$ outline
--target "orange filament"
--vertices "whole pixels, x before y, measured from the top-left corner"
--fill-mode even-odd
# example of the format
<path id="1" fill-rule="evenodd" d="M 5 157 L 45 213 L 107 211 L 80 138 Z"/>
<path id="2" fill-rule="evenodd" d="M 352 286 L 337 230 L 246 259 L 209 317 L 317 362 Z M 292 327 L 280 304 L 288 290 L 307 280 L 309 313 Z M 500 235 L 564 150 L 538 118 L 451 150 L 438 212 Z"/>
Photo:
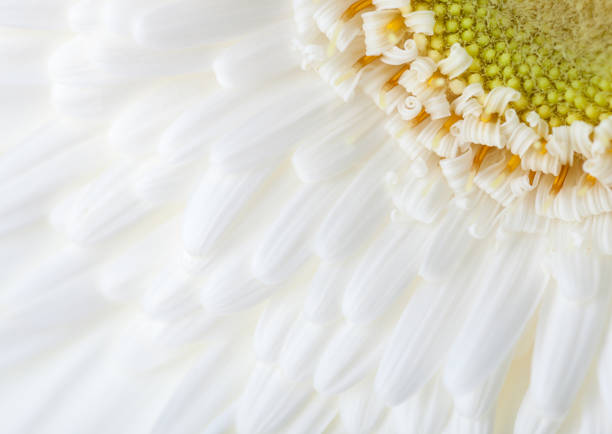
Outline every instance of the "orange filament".
<path id="1" fill-rule="evenodd" d="M 341 16 L 340 20 L 345 22 L 350 20 L 356 16 L 360 12 L 368 8 L 373 6 L 373 0 L 358 0 L 349 6 Z"/>
<path id="2" fill-rule="evenodd" d="M 478 152 L 475 157 L 473 163 L 473 168 L 472 170 L 476 173 L 479 171 L 480 167 L 486 156 L 488 152 L 491 148 L 483 145 Z"/>
<path id="3" fill-rule="evenodd" d="M 354 63 L 352 67 L 353 69 L 358 71 L 375 61 L 381 57 L 383 57 L 381 55 L 371 56 L 364 55 Z"/>
<path id="4" fill-rule="evenodd" d="M 398 85 L 399 80 L 404 72 L 410 68 L 410 65 L 406 64 L 401 67 L 383 86 L 382 89 L 384 92 L 388 92 L 394 88 Z"/>
<path id="5" fill-rule="evenodd" d="M 594 186 L 597 181 L 597 179 L 593 176 L 589 174 L 587 174 L 587 176 L 585 178 L 585 184 L 586 184 L 591 187 Z"/>
<path id="6" fill-rule="evenodd" d="M 396 33 L 400 32 L 404 27 L 404 18 L 400 15 L 398 14 L 395 18 L 388 23 L 385 27 L 389 32 Z"/>
<path id="7" fill-rule="evenodd" d="M 481 113 L 480 120 L 483 122 L 496 122 L 498 118 L 498 114 L 496 113 L 491 113 L 485 110 L 482 114 Z"/>
<path id="8" fill-rule="evenodd" d="M 537 142 L 536 142 L 535 146 L 534 146 L 536 150 L 538 150 L 541 155 L 545 155 L 547 152 L 546 142 L 544 141 L 539 141 Z"/>
<path id="9" fill-rule="evenodd" d="M 512 155 L 507 164 L 506 169 L 505 169 L 507 173 L 511 173 L 520 165 L 521 161 L 520 157 L 518 155 L 512 154 Z"/>
<path id="10" fill-rule="evenodd" d="M 457 122 L 462 119 L 462 117 L 453 113 L 445 122 L 442 127 L 446 132 L 450 131 L 450 128 Z"/>
<path id="11" fill-rule="evenodd" d="M 438 88 L 443 86 L 446 84 L 446 80 L 441 73 L 440 73 L 436 71 L 430 78 L 427 83 L 429 87 Z"/>
<path id="12" fill-rule="evenodd" d="M 419 124 L 429 116 L 429 114 L 424 110 L 426 109 L 422 109 L 420 113 L 414 118 L 410 121 L 411 126 L 413 126 L 413 127 Z"/>
<path id="13" fill-rule="evenodd" d="M 593 176 L 587 173 L 586 177 L 584 179 L 582 188 L 578 191 L 578 195 L 580 196 L 584 196 L 590 188 L 594 187 L 597 181 L 597 179 Z"/>
<path id="14" fill-rule="evenodd" d="M 442 126 L 440 130 L 436 135 L 433 141 L 432 149 L 436 149 L 440 141 L 445 135 L 449 133 L 451 127 L 457 122 L 463 118 L 455 114 L 452 114 L 445 122 Z"/>
<path id="15" fill-rule="evenodd" d="M 569 169 L 569 165 L 566 165 L 562 166 L 561 170 L 558 176 L 556 176 L 553 182 L 550 192 L 550 194 L 555 195 L 559 193 L 562 188 L 568 173 Z"/>
<path id="16" fill-rule="evenodd" d="M 535 171 L 534 171 L 530 171 L 528 176 L 529 182 L 529 183 L 532 187 L 535 179 L 536 173 Z"/>

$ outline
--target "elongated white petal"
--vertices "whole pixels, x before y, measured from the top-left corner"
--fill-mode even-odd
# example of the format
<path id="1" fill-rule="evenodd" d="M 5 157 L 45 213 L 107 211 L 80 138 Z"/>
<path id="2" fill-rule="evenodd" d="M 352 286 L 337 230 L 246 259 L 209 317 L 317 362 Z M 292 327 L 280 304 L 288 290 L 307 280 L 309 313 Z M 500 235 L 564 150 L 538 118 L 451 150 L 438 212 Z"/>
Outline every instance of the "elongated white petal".
<path id="1" fill-rule="evenodd" d="M 313 133 L 320 123 L 329 117 L 326 109 L 334 96 L 326 90 L 321 89 L 320 83 L 311 82 L 303 86 L 297 85 L 285 97 L 286 99 L 262 110 L 242 125 L 238 126 L 214 143 L 211 152 L 211 161 L 217 165 L 231 171 L 250 169 L 272 164 L 289 154 L 294 146 L 307 135 Z"/>
<path id="2" fill-rule="evenodd" d="M 294 25 L 289 21 L 282 21 L 257 31 L 246 35 L 234 45 L 224 50 L 215 58 L 214 69 L 217 79 L 222 86 L 229 88 L 246 88 L 273 80 L 299 68 L 299 63 L 295 53 L 291 52 L 289 43 L 286 39 L 279 37 L 279 34 L 287 34 Z"/>
<path id="3" fill-rule="evenodd" d="M 99 177 L 71 195 L 54 208 L 51 217 L 52 222 L 58 229 L 62 230 L 75 242 L 84 244 L 97 242 L 107 237 L 111 236 L 151 210 L 153 206 L 135 198 L 135 192 L 130 188 L 126 188 L 126 184 L 130 184 L 132 167 L 128 164 L 123 164 L 105 172 Z"/>
<path id="4" fill-rule="evenodd" d="M 297 149 L 292 158 L 293 165 L 300 178 L 306 182 L 317 182 L 328 179 L 346 171 L 376 150 L 384 143 L 386 136 L 380 126 L 381 118 L 379 113 L 373 112 L 368 100 L 367 102 L 357 102 L 342 110 L 338 113 L 335 119 L 323 128 L 324 133 L 313 137 Z M 333 126 L 327 131 L 328 126 Z"/>
<path id="5" fill-rule="evenodd" d="M 193 195 L 187 208 L 185 214 L 183 230 L 183 240 L 186 250 L 194 255 L 204 255 L 212 249 L 219 238 L 231 225 L 238 215 L 249 202 L 268 177 L 270 171 L 263 170 L 249 172 L 242 174 L 227 174 L 213 171 L 208 172 Z"/>
<path id="6" fill-rule="evenodd" d="M 0 25 L 8 26 L 60 30 L 67 29 L 66 13 L 71 0 L 51 0 L 41 3 L 36 0 L 24 0 L 22 1 L 3 1 L 0 5 Z"/>
<path id="7" fill-rule="evenodd" d="M 451 206 L 446 216 L 440 221 L 436 230 L 432 236 L 431 243 L 425 256 L 419 273 L 427 280 L 436 281 L 441 279 L 454 271 L 461 263 L 459 259 L 464 257 L 469 253 L 471 248 L 476 244 L 476 240 L 469 234 L 467 226 L 467 212 L 463 211 Z"/>
<path id="8" fill-rule="evenodd" d="M 604 401 L 608 410 L 612 409 L 612 334 L 610 325 L 609 324 L 606 333 L 606 337 L 597 367 L 599 387 L 602 398 Z"/>
<path id="9" fill-rule="evenodd" d="M 420 228 L 399 224 L 392 224 L 384 230 L 380 237 L 375 240 L 358 263 L 345 291 L 342 305 L 343 313 L 350 322 L 369 322 L 381 315 L 390 307 L 394 301 L 417 275 L 422 239 Z"/>
<path id="10" fill-rule="evenodd" d="M 464 326 L 452 347 L 446 364 L 444 377 L 446 386 L 455 393 L 467 392 L 481 382 L 497 368 L 509 354 L 539 302 L 547 283 L 547 277 L 537 261 L 538 253 L 535 242 L 515 236 L 506 242 L 495 255 L 488 269 L 479 283 L 479 294 Z"/>
<path id="11" fill-rule="evenodd" d="M 0 84 L 0 99 L 4 102 L 0 108 L 0 149 L 4 150 L 26 139 L 37 129 L 46 124 L 51 120 L 57 118 L 53 111 L 53 107 L 49 100 L 49 88 L 45 85 L 24 85 L 20 86 Z"/>
<path id="12" fill-rule="evenodd" d="M 382 222 L 388 210 L 385 195 L 384 172 L 400 164 L 403 159 L 390 145 L 385 145 L 363 168 L 337 202 L 324 222 L 317 237 L 316 246 L 317 253 L 323 258 L 330 260 L 345 257 L 351 252 L 355 251 L 378 227 Z"/>
<path id="13" fill-rule="evenodd" d="M 165 407 L 156 422 L 152 432 L 156 434 L 186 434 L 199 431 L 204 427 L 235 400 L 241 391 L 249 369 L 253 365 L 242 357 L 236 357 L 236 352 L 223 346 L 207 350 L 205 355 L 189 371 L 178 385 L 171 399 Z"/>
<path id="14" fill-rule="evenodd" d="M 333 420 L 337 413 L 336 407 L 330 398 L 319 396 L 312 397 L 308 404 L 288 427 L 287 432 L 298 434 L 319 434 L 323 433 Z"/>
<path id="15" fill-rule="evenodd" d="M 331 322 L 339 317 L 341 313 L 340 306 L 341 296 L 348 281 L 349 277 L 352 273 L 353 267 L 352 263 L 333 263 L 321 262 L 310 285 L 308 295 L 304 307 L 304 314 L 306 318 L 313 322 L 321 324 Z"/>
<path id="16" fill-rule="evenodd" d="M 34 168 L 53 158 L 62 152 L 68 149 L 92 134 L 83 128 L 76 127 L 61 121 L 55 120 L 34 131 L 27 139 L 5 152 L 0 159 L 0 180 L 7 182 L 11 178 Z"/>
<path id="17" fill-rule="evenodd" d="M 106 0 L 102 6 L 102 20 L 106 29 L 117 34 L 129 37 L 132 35 L 132 30 L 135 23 L 141 16 L 158 7 L 168 4 L 172 0 L 131 0 L 127 1 L 121 0 Z"/>
<path id="18" fill-rule="evenodd" d="M 267 284 L 275 284 L 287 279 L 301 266 L 312 253 L 312 246 L 310 240 L 324 211 L 327 210 L 344 187 L 344 183 L 337 184 L 319 184 L 315 186 L 304 186 L 282 210 L 278 219 L 274 222 L 258 248 L 253 259 L 253 271 L 259 280 Z"/>
<path id="19" fill-rule="evenodd" d="M 589 383 L 586 390 L 585 396 L 582 401 L 579 422 L 579 434 L 585 434 L 589 433 L 598 434 L 603 434 L 612 430 L 612 421 L 600 394 L 596 381 Z"/>
<path id="20" fill-rule="evenodd" d="M 176 270 L 172 265 L 171 268 L 162 271 L 160 275 L 152 282 L 151 286 L 144 294 L 142 300 L 143 310 L 153 317 L 159 319 L 168 321 L 185 317 L 199 309 L 199 305 L 195 293 L 195 278 L 182 270 Z"/>
<path id="21" fill-rule="evenodd" d="M 111 76 L 123 77 L 127 79 L 168 76 L 206 71 L 211 69 L 216 51 L 214 47 L 197 47 L 181 49 L 172 49 L 168 50 L 143 47 L 120 38 L 110 36 L 105 38 L 97 38 L 91 48 L 90 59 L 95 66 Z"/>
<path id="22" fill-rule="evenodd" d="M 276 432 L 302 409 L 311 392 L 304 384 L 287 381 L 278 370 L 267 366 L 258 365 L 255 369 L 248 382 L 240 403 L 237 415 L 237 424 L 238 432 L 248 434 Z"/>
<path id="23" fill-rule="evenodd" d="M 405 431 L 418 433 L 441 432 L 447 421 L 451 413 L 452 405 L 452 401 L 439 378 L 434 378 L 418 393 L 402 404 L 393 408 L 392 413 L 392 419 L 397 432 Z"/>
<path id="24" fill-rule="evenodd" d="M 559 293 L 543 309 L 537 333 L 533 356 L 529 397 L 525 402 L 517 420 L 517 427 L 526 427 L 520 433 L 531 433 L 527 427 L 533 425 L 538 420 L 561 419 L 567 414 L 597 350 L 601 336 L 606 325 L 610 296 L 609 291 L 600 291 L 594 299 L 586 303 L 578 303 L 569 300 Z"/>
<path id="25" fill-rule="evenodd" d="M 92 61 L 90 54 L 91 47 L 90 46 L 93 41 L 90 37 L 81 35 L 70 39 L 53 52 L 52 56 L 48 60 L 48 68 L 49 74 L 54 83 L 70 87 L 90 85 L 99 86 L 105 85 L 105 86 L 125 84 L 129 83 L 133 81 L 120 76 L 112 75 L 102 69 Z"/>
<path id="26" fill-rule="evenodd" d="M 151 10 L 138 17 L 133 24 L 134 37 L 142 44 L 155 46 L 172 47 L 192 46 L 217 42 L 236 35 L 236 33 L 245 33 L 258 27 L 275 21 L 284 15 L 290 7 L 289 3 L 278 0 L 264 0 L 254 3 L 248 0 L 240 0 L 230 3 L 219 4 L 213 0 L 179 0 L 162 5 Z"/>
<path id="27" fill-rule="evenodd" d="M 107 161 L 106 155 L 96 150 L 102 140 L 92 139 L 70 146 L 62 152 L 56 153 L 41 164 L 35 165 L 31 169 L 11 178 L 8 182 L 2 184 L 0 198 L 0 215 L 4 215 L 0 223 L 0 232 L 24 225 L 49 214 L 51 208 L 55 201 L 65 196 L 74 186 L 86 180 L 98 171 Z"/>
<path id="28" fill-rule="evenodd" d="M 96 0 L 79 0 L 70 7 L 68 11 L 68 21 L 72 31 L 78 33 L 85 33 L 94 31 L 99 28 L 102 23 L 102 4 Z"/>
<path id="29" fill-rule="evenodd" d="M 365 381 L 357 386 L 346 392 L 341 396 L 339 404 L 340 415 L 342 423 L 347 432 L 353 434 L 364 434 L 372 432 L 376 426 L 381 420 L 385 411 L 384 403 L 378 399 L 376 395 L 371 393 L 371 381 Z"/>
<path id="30" fill-rule="evenodd" d="M 228 264 L 222 264 L 213 274 L 199 293 L 201 302 L 207 310 L 219 314 L 223 314 L 240 311 L 255 305 L 264 300 L 278 289 L 278 286 L 267 285 L 263 284 L 252 275 L 248 262 L 241 258 L 230 260 Z"/>
<path id="31" fill-rule="evenodd" d="M 301 302 L 300 297 L 290 293 L 291 294 L 280 294 L 269 301 L 260 317 L 255 331 L 254 342 L 255 351 L 259 359 L 264 361 L 271 362 L 277 360 L 286 340 L 292 325 L 295 322 L 298 315 Z"/>
<path id="32" fill-rule="evenodd" d="M 179 116 L 183 109 L 196 101 L 205 94 L 205 87 L 198 80 L 183 80 L 180 85 L 166 86 L 162 85 L 143 95 L 137 100 L 123 109 L 113 121 L 109 131 L 109 140 L 122 151 L 131 155 L 140 155 L 154 150 L 157 145 L 156 141 L 159 135 L 171 120 Z"/>
<path id="33" fill-rule="evenodd" d="M 54 34 L 46 32 L 25 32 L 20 30 L 2 29 L 0 33 L 0 61 L 3 65 L 0 75 L 0 83 L 11 85 L 36 84 L 43 84 L 49 82 L 49 77 L 47 71 L 47 60 L 63 39 Z"/>
<path id="34" fill-rule="evenodd" d="M 180 241 L 179 236 L 179 220 L 175 218 L 163 224 L 132 245 L 124 252 L 106 264 L 98 273 L 98 287 L 102 294 L 112 300 L 120 300 L 124 301 L 137 299 L 145 289 L 152 284 L 160 267 L 165 263 L 167 251 L 179 251 Z"/>
<path id="35" fill-rule="evenodd" d="M 279 364 L 286 376 L 300 382 L 313 374 L 318 361 L 326 343 L 333 333 L 333 326 L 325 326 L 314 324 L 300 317 L 293 325 L 286 339 L 280 355 Z"/>
<path id="36" fill-rule="evenodd" d="M 399 404 L 419 391 L 433 376 L 442 363 L 471 305 L 471 298 L 474 294 L 471 283 L 474 278 L 472 271 L 478 272 L 478 265 L 466 261 L 466 266 L 470 271 L 465 270 L 444 283 L 422 283 L 411 298 L 392 334 L 378 369 L 376 380 L 377 391 L 389 404 Z"/>
<path id="37" fill-rule="evenodd" d="M 345 325 L 331 340 L 328 344 L 318 364 L 314 377 L 314 386 L 317 391 L 327 394 L 335 394 L 347 389 L 366 376 L 374 367 L 379 357 L 378 352 L 382 346 L 381 337 L 382 332 L 378 327 L 358 326 Z"/>
<path id="38" fill-rule="evenodd" d="M 597 295 L 603 288 L 608 280 L 609 267 L 607 258 L 596 252 L 591 253 L 578 249 L 571 251 L 564 251 L 556 252 L 551 255 L 551 271 L 557 283 L 558 290 L 562 292 L 564 296 L 570 299 L 583 301 L 591 298 Z"/>
<path id="39" fill-rule="evenodd" d="M 26 278 L 22 279 L 18 284 L 14 285 L 2 294 L 3 299 L 11 304 L 15 308 L 24 302 L 28 303 L 36 299 L 41 296 L 45 296 L 55 288 L 70 283 L 92 269 L 100 258 L 100 255 L 94 251 L 76 246 L 70 245 L 38 265 L 36 270 L 29 273 Z"/>
<path id="40" fill-rule="evenodd" d="M 126 96 L 131 94 L 134 95 L 140 87 L 125 84 L 101 86 L 96 87 L 73 85 L 55 84 L 51 90 L 51 100 L 55 108 L 64 115 L 89 122 L 99 122 L 107 120 L 115 115 L 117 110 L 123 107 L 126 101 Z"/>

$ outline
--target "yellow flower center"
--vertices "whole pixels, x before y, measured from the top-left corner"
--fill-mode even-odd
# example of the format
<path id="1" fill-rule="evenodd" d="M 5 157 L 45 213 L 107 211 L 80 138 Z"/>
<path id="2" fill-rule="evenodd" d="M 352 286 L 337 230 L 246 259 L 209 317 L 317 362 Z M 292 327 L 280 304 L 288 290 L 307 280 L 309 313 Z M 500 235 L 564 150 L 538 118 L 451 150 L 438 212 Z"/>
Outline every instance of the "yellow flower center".
<path id="1" fill-rule="evenodd" d="M 553 127 L 581 120 L 594 124 L 611 115 L 612 109 L 612 0 L 466 0 L 460 1 L 432 0 L 415 4 L 415 10 L 433 10 L 436 16 L 434 35 L 429 38 L 429 56 L 436 60 L 447 55 L 452 44 L 460 42 L 474 59 L 473 65 L 459 78 L 466 83 L 482 82 L 487 90 L 500 86 L 509 86 L 521 92 L 522 97 L 513 107 L 523 116 L 530 111 L 535 111 Z"/>

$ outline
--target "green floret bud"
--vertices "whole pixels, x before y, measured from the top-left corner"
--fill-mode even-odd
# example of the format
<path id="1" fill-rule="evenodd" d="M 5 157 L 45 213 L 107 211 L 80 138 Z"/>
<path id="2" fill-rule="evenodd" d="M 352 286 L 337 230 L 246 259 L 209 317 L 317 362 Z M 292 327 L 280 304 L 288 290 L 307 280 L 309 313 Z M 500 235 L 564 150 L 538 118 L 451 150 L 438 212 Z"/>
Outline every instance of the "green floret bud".
<path id="1" fill-rule="evenodd" d="M 449 6 L 448 11 L 450 15 L 457 16 L 461 14 L 461 5 L 454 3 Z"/>
<path id="2" fill-rule="evenodd" d="M 473 21 L 470 17 L 462 19 L 461 23 L 461 27 L 465 29 L 467 29 L 471 28 L 473 24 Z"/>
<path id="3" fill-rule="evenodd" d="M 488 48 L 486 49 L 485 49 L 482 55 L 483 60 L 484 60 L 489 63 L 493 61 L 496 55 L 496 53 L 494 49 Z"/>

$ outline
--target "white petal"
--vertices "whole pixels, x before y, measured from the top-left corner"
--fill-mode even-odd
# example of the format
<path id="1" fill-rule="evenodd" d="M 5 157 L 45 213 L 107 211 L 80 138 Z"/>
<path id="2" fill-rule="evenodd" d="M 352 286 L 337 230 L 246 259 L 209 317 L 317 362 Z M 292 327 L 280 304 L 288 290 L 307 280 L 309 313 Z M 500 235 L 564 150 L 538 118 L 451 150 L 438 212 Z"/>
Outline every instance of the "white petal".
<path id="1" fill-rule="evenodd" d="M 184 74 L 207 71 L 211 69 L 216 51 L 213 47 L 198 47 L 166 50 L 143 47 L 119 37 L 108 36 L 104 38 L 97 37 L 90 46 L 90 57 L 93 64 L 109 75 L 135 79 Z"/>
<path id="2" fill-rule="evenodd" d="M 73 241 L 84 244 L 97 242 L 114 234 L 150 211 L 152 206 L 137 199 L 133 190 L 126 187 L 130 181 L 132 167 L 128 164 L 123 164 L 108 170 L 99 177 L 73 194 L 56 206 L 52 212 L 51 220 L 55 227 L 63 231 Z"/>
<path id="3" fill-rule="evenodd" d="M 226 264 L 221 264 L 213 273 L 203 288 L 200 292 L 200 300 L 206 309 L 211 312 L 219 314 L 231 313 L 240 311 L 255 305 L 266 299 L 274 292 L 279 289 L 277 286 L 271 286 L 263 284 L 252 275 L 248 263 L 242 258 L 237 258 Z"/>
<path id="4" fill-rule="evenodd" d="M 142 301 L 143 310 L 154 318 L 167 321 L 184 317 L 198 310 L 200 306 L 197 300 L 194 289 L 195 286 L 194 277 L 179 269 L 174 269 L 174 266 L 170 266 L 167 270 L 162 271 L 143 296 Z"/>
<path id="5" fill-rule="evenodd" d="M 66 29 L 67 25 L 66 16 L 68 6 L 72 0 L 49 0 L 42 3 L 36 0 L 21 0 L 17 1 L 3 1 L 0 5 L 0 25 L 8 26 L 60 30 Z"/>
<path id="6" fill-rule="evenodd" d="M 342 307 L 345 317 L 352 322 L 370 322 L 385 312 L 408 286 L 417 274 L 423 236 L 418 228 L 400 224 L 392 224 L 373 242 L 357 265 L 353 275 L 344 293 Z"/>
<path id="7" fill-rule="evenodd" d="M 370 105 L 370 102 L 350 104 L 346 109 L 339 111 L 336 119 L 323 127 L 324 134 L 313 138 L 298 148 L 292 158 L 293 165 L 299 177 L 305 182 L 318 182 L 330 178 L 348 170 L 364 158 L 379 148 L 386 138 L 386 136 L 381 127 L 382 123 L 380 114 L 362 107 L 362 103 Z"/>
<path id="8" fill-rule="evenodd" d="M 209 252 L 223 234 L 232 224 L 240 213 L 267 179 L 269 174 L 269 170 L 261 170 L 238 174 L 227 174 L 216 171 L 209 171 L 192 197 L 185 212 L 183 231 L 183 241 L 188 252 L 194 255 L 203 255 Z"/>
<path id="9" fill-rule="evenodd" d="M 278 370 L 259 364 L 255 369 L 248 382 L 240 403 L 237 415 L 237 428 L 239 433 L 251 434 L 277 432 L 285 424 L 303 407 L 311 391 L 302 384 L 291 382 L 284 378 Z"/>
<path id="10" fill-rule="evenodd" d="M 98 275 L 98 287 L 105 296 L 112 300 L 135 300 L 151 284 L 156 272 L 160 269 L 167 259 L 167 252 L 172 251 L 178 251 L 180 246 L 179 231 L 179 221 L 175 218 L 161 225 L 131 246 L 104 266 Z"/>
<path id="11" fill-rule="evenodd" d="M 255 330 L 254 343 L 255 352 L 260 360 L 271 362 L 276 360 L 279 356 L 280 352 L 284 345 L 292 325 L 296 321 L 301 303 L 300 297 L 288 290 L 286 294 L 280 294 L 269 301 L 260 317 Z"/>
<path id="12" fill-rule="evenodd" d="M 176 387 L 175 391 L 158 418 L 151 433 L 160 434 L 186 434 L 202 430 L 239 395 L 247 377 L 248 369 L 253 365 L 242 354 L 239 358 L 234 350 L 226 347 L 227 343 L 218 348 L 208 349 L 204 357 L 193 366 Z"/>
<path id="13" fill-rule="evenodd" d="M 509 355 L 538 304 L 547 283 L 547 277 L 541 268 L 537 260 L 539 256 L 538 240 L 522 239 L 516 236 L 505 242 L 493 258 L 488 269 L 479 285 L 479 295 L 465 325 L 453 344 L 446 364 L 444 377 L 446 386 L 456 394 L 464 393 L 475 387 L 496 369 Z"/>
<path id="14" fill-rule="evenodd" d="M 296 381 L 300 381 L 312 375 L 327 341 L 328 341 L 334 330 L 333 326 L 324 326 L 313 324 L 300 317 L 293 325 L 287 337 L 280 356 L 279 364 L 286 375 Z"/>
<path id="15" fill-rule="evenodd" d="M 333 263 L 321 262 L 311 283 L 309 288 L 309 292 L 304 307 L 304 313 L 306 318 L 311 321 L 321 324 L 331 322 L 340 317 L 340 299 L 345 287 L 352 272 L 354 264 L 350 263 Z"/>
<path id="16" fill-rule="evenodd" d="M 355 326 L 345 325 L 329 342 L 320 360 L 316 369 L 313 383 L 316 390 L 326 394 L 335 394 L 347 389 L 366 376 L 374 367 L 379 357 L 379 352 L 382 345 L 381 338 L 382 331 L 380 327 Z"/>
<path id="17" fill-rule="evenodd" d="M 470 284 L 479 268 L 476 263 L 472 267 L 466 262 L 467 270 L 456 275 L 451 275 L 446 283 L 421 283 L 409 302 L 394 330 L 379 366 L 376 381 L 377 392 L 390 404 L 398 404 L 416 393 L 431 379 L 442 363 L 471 305 L 471 297 L 475 294 Z"/>
<path id="18" fill-rule="evenodd" d="M 48 83 L 47 60 L 63 39 L 54 34 L 46 32 L 28 32 L 11 29 L 0 29 L 0 62 L 4 66 L 0 71 L 0 83 L 9 85 L 40 84 Z"/>
<path id="19" fill-rule="evenodd" d="M 420 392 L 402 404 L 393 408 L 392 413 L 392 418 L 397 432 L 432 433 L 442 432 L 443 427 L 445 426 L 451 413 L 452 405 L 452 400 L 444 388 L 439 378 L 435 378 L 428 383 Z"/>
<path id="20" fill-rule="evenodd" d="M 235 87 L 244 88 L 273 80 L 299 68 L 299 59 L 290 49 L 290 42 L 279 35 L 291 33 L 293 21 L 282 21 L 247 35 L 222 52 L 215 58 L 214 69 L 217 79 L 222 86 L 229 88 Z"/>
<path id="21" fill-rule="evenodd" d="M 334 96 L 327 89 L 323 90 L 319 82 L 311 82 L 304 85 L 297 84 L 285 96 L 285 100 L 276 103 L 262 110 L 242 125 L 238 126 L 216 141 L 211 150 L 211 161 L 215 164 L 232 171 L 254 168 L 275 163 L 290 153 L 293 147 L 305 136 L 314 132 L 318 126 L 331 116 L 325 111 Z"/>
<path id="22" fill-rule="evenodd" d="M 468 232 L 468 227 L 467 212 L 459 209 L 451 205 L 447 215 L 437 224 L 437 228 L 431 237 L 433 237 L 427 251 L 424 256 L 424 260 L 420 269 L 420 273 L 426 280 L 435 281 L 442 279 L 452 273 L 461 263 L 461 258 L 466 257 L 477 242 Z"/>
<path id="23" fill-rule="evenodd" d="M 364 434 L 371 433 L 378 423 L 382 420 L 385 409 L 383 402 L 378 399 L 375 394 L 370 393 L 372 385 L 370 381 L 364 381 L 356 387 L 344 393 L 341 397 L 339 403 L 340 416 L 343 425 L 349 434 Z"/>
<path id="24" fill-rule="evenodd" d="M 294 434 L 322 434 L 331 423 L 336 415 L 337 411 L 335 403 L 329 398 L 318 396 L 314 396 L 310 401 L 306 407 L 287 428 L 287 432 Z"/>
<path id="25" fill-rule="evenodd" d="M 597 349 L 606 324 L 610 295 L 606 288 L 592 300 L 586 303 L 579 303 L 566 299 L 562 294 L 557 294 L 544 307 L 540 317 L 533 356 L 529 397 L 523 405 L 533 407 L 526 411 L 522 410 L 517 421 L 518 426 L 529 424 L 523 417 L 533 417 L 534 413 L 540 413 L 539 419 L 561 419 L 567 414 L 585 377 Z"/>
<path id="26" fill-rule="evenodd" d="M 320 220 L 320 216 L 327 210 L 344 187 L 344 183 L 334 184 L 325 183 L 314 186 L 305 185 L 280 212 L 280 216 L 271 226 L 257 250 L 253 259 L 253 270 L 258 279 L 267 284 L 276 284 L 289 278 L 312 254 L 312 246 L 310 240 Z"/>
<path id="27" fill-rule="evenodd" d="M 609 261 L 602 255 L 596 252 L 588 252 L 581 249 L 575 249 L 571 251 L 560 251 L 551 253 L 551 271 L 557 283 L 557 288 L 566 297 L 572 300 L 579 301 L 584 301 L 593 297 L 601 291 L 608 281 Z"/>
<path id="28" fill-rule="evenodd" d="M 391 170 L 402 162 L 404 157 L 400 154 L 390 145 L 386 145 L 368 162 L 334 206 L 324 222 L 317 238 L 316 245 L 317 253 L 323 258 L 329 260 L 345 257 L 356 249 L 376 231 L 389 210 L 385 195 L 384 172 Z"/>
<path id="29" fill-rule="evenodd" d="M 122 151 L 130 155 L 141 155 L 155 150 L 159 134 L 163 131 L 170 121 L 179 116 L 185 108 L 205 94 L 205 87 L 197 80 L 182 80 L 180 84 L 162 85 L 141 96 L 135 101 L 120 111 L 113 121 L 109 131 L 109 140 Z"/>
<path id="30" fill-rule="evenodd" d="M 233 37 L 238 33 L 244 33 L 277 20 L 287 12 L 289 8 L 288 4 L 279 0 L 262 0 L 255 3 L 249 0 L 239 0 L 229 3 L 220 4 L 212 0 L 179 0 L 158 7 L 140 16 L 133 24 L 133 31 L 136 39 L 142 44 L 169 47 L 191 46 L 216 42 Z"/>
<path id="31" fill-rule="evenodd" d="M 40 164 L 32 164 L 31 169 L 11 178 L 3 183 L 0 196 L 0 213 L 3 217 L 0 226 L 0 232 L 21 226 L 48 214 L 53 204 L 75 186 L 97 172 L 108 160 L 104 152 L 100 152 L 99 148 L 103 142 L 96 138 L 68 146 L 63 152 L 58 152 Z M 34 163 L 35 156 L 19 156 L 15 153 L 6 158 L 13 159 L 15 170 L 27 162 Z M 30 146 L 24 143 L 26 151 Z M 18 162 L 22 157 L 27 161 Z M 40 146 L 41 151 L 47 146 Z M 33 143 L 41 143 L 37 139 Z"/>

